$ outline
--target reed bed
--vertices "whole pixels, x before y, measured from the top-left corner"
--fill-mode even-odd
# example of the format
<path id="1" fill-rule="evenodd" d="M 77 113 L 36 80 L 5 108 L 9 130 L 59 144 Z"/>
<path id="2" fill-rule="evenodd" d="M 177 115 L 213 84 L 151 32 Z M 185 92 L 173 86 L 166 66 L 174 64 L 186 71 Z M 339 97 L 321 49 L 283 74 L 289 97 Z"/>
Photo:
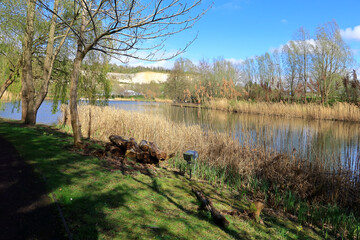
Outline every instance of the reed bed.
<path id="1" fill-rule="evenodd" d="M 240 189 L 252 188 L 256 192 L 261 192 L 255 197 L 264 199 L 271 207 L 280 207 L 298 215 L 304 222 L 319 223 L 322 214 L 328 214 L 327 224 L 333 226 L 337 223 L 336 231 L 346 228 L 349 233 L 358 235 L 360 230 L 358 218 L 354 216 L 350 218 L 346 217 L 345 226 L 339 223 L 338 219 L 348 215 L 341 210 L 337 210 L 340 215 L 336 217 L 331 212 L 335 208 L 340 208 L 359 213 L 360 209 L 360 180 L 358 175 L 354 176 L 353 172 L 340 165 L 336 168 L 329 169 L 323 161 L 308 161 L 298 158 L 294 155 L 279 154 L 273 151 L 268 151 L 261 147 L 251 147 L 244 144 L 240 144 L 239 140 L 229 134 L 216 132 L 209 130 L 203 131 L 199 125 L 187 126 L 183 123 L 175 123 L 160 117 L 152 115 L 116 109 L 112 107 L 80 106 L 78 110 L 84 136 L 88 135 L 87 131 L 91 128 L 91 137 L 97 140 L 108 141 L 109 136 L 115 134 L 128 137 L 133 137 L 138 141 L 144 139 L 155 142 L 161 149 L 169 153 L 175 152 L 178 157 L 171 161 L 172 165 L 179 168 L 184 167 L 184 161 L 180 159 L 183 152 L 190 149 L 198 150 L 200 157 L 198 162 L 194 167 L 194 174 L 215 184 L 226 185 Z M 317 204 L 328 206 L 326 211 L 320 212 L 319 208 L 313 208 Z M 62 106 L 62 112 L 67 113 L 66 107 Z M 68 117 L 65 124 L 70 124 Z M 89 128 L 89 122 L 93 125 Z M 91 122 L 89 116 L 91 111 Z"/>
<path id="2" fill-rule="evenodd" d="M 243 101 L 238 101 L 230 100 L 223 98 L 225 99 L 218 99 L 209 101 L 206 105 L 208 108 L 232 112 L 239 112 L 256 114 L 289 117 L 296 118 L 330 120 L 343 121 L 360 122 L 360 108 L 354 104 L 337 102 L 332 106 L 325 106 L 317 104 L 301 104 L 275 103 L 259 102 L 255 103 Z"/>
<path id="3" fill-rule="evenodd" d="M 89 111 L 91 108 L 91 134 L 92 138 L 103 141 L 108 141 L 108 137 L 113 134 L 130 137 L 134 137 L 138 141 L 144 139 L 154 142 L 163 150 L 169 153 L 181 153 L 190 149 L 196 149 L 199 153 L 211 165 L 218 166 L 228 165 L 235 169 L 240 173 L 251 173 L 259 163 L 260 159 L 264 158 L 265 153 L 258 151 L 257 155 L 249 148 L 244 147 L 239 144 L 237 140 L 225 134 L 210 131 L 204 132 L 199 125 L 186 126 L 185 124 L 171 122 L 157 116 L 122 110 L 111 107 L 107 107 L 85 106 L 87 105 L 78 107 L 83 136 L 88 136 L 89 116 Z M 70 125 L 70 119 L 67 119 L 67 124 Z"/>

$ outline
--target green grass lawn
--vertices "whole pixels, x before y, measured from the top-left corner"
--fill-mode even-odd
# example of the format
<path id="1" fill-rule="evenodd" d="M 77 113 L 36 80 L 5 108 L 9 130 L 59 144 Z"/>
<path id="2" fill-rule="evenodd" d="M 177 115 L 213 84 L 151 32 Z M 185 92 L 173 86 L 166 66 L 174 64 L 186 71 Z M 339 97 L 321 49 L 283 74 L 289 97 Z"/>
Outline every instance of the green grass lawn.
<path id="1" fill-rule="evenodd" d="M 48 194 L 55 193 L 74 239 L 323 239 L 323 236 L 284 217 L 265 209 L 261 216 L 265 224 L 264 226 L 251 219 L 232 216 L 225 216 L 230 223 L 228 228 L 221 228 L 214 224 L 209 213 L 198 209 L 200 204 L 191 190 L 194 187 L 201 188 L 219 210 L 244 209 L 249 209 L 249 201 L 246 196 L 239 197 L 239 193 L 226 189 L 221 189 L 199 181 L 192 181 L 174 171 L 158 168 L 148 168 L 149 174 L 145 175 L 140 173 L 125 174 L 120 170 L 114 170 L 106 161 L 91 156 L 87 156 L 72 150 L 72 137 L 47 126 L 26 127 L 16 122 L 11 122 L 0 120 L 0 135 L 14 144 L 20 154 L 29 164 L 33 165 L 35 170 L 46 177 Z"/>

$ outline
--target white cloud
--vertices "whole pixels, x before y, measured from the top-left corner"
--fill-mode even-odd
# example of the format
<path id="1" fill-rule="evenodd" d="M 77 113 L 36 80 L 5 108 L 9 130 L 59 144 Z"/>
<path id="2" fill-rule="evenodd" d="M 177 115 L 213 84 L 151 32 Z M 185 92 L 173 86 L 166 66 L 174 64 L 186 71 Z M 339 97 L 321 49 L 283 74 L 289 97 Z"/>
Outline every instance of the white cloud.
<path id="1" fill-rule="evenodd" d="M 242 59 L 228 58 L 230 59 L 224 59 L 230 62 L 235 65 L 240 64 L 244 62 L 244 60 Z"/>
<path id="2" fill-rule="evenodd" d="M 282 44 L 278 47 L 271 47 L 269 50 L 270 53 L 274 53 L 277 49 L 277 51 L 281 51 L 284 46 L 286 45 L 290 46 L 290 41 L 286 42 L 288 43 Z M 307 39 L 309 40 L 304 41 L 308 44 L 312 46 L 315 46 L 316 44 L 316 40 L 312 39 Z M 292 40 L 296 45 L 299 44 L 300 44 L 300 42 L 296 40 Z"/>
<path id="3" fill-rule="evenodd" d="M 288 23 L 287 19 L 283 19 L 280 21 L 284 24 L 287 24 Z"/>
<path id="4" fill-rule="evenodd" d="M 345 39 L 350 40 L 360 41 L 360 25 L 359 25 L 352 28 L 346 28 L 345 30 L 341 29 L 340 32 L 341 36 Z"/>
<path id="5" fill-rule="evenodd" d="M 282 49 L 286 44 L 284 46 L 283 44 L 278 47 L 271 47 L 269 50 L 270 53 L 274 53 L 276 51 L 281 51 Z"/>

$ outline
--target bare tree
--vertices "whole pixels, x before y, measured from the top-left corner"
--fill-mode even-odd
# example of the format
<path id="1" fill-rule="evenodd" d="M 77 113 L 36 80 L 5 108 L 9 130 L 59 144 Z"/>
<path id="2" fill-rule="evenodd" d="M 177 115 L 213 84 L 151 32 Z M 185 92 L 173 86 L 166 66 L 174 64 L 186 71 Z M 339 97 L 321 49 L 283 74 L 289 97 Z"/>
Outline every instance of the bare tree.
<path id="1" fill-rule="evenodd" d="M 77 109 L 77 96 L 78 82 L 81 64 L 88 52 L 94 50 L 109 54 L 121 61 L 125 62 L 132 58 L 150 61 L 155 61 L 168 59 L 176 56 L 183 52 L 191 42 L 191 41 L 182 49 L 170 55 L 165 55 L 163 51 L 165 46 L 164 43 L 167 38 L 175 34 L 190 28 L 199 20 L 206 10 L 198 10 L 201 4 L 202 0 L 195 0 L 189 4 L 188 1 L 172 0 L 154 0 L 150 1 L 130 0 L 75 0 L 73 8 L 79 14 L 80 22 L 75 25 L 71 28 L 73 33 L 77 39 L 77 49 L 74 61 L 73 70 L 71 75 L 70 98 L 70 111 L 75 145 L 81 144 L 81 129 Z M 42 0 L 40 2 L 46 10 L 52 11 Z"/>
<path id="2" fill-rule="evenodd" d="M 297 37 L 295 41 L 296 45 L 296 55 L 298 59 L 297 61 L 298 63 L 298 71 L 299 77 L 302 82 L 303 88 L 303 101 L 305 104 L 307 100 L 306 95 L 307 97 L 307 89 L 309 74 L 309 67 L 312 47 L 310 41 L 310 36 L 307 30 L 302 27 L 297 31 Z"/>
<path id="3" fill-rule="evenodd" d="M 281 51 L 278 49 L 276 49 L 273 53 L 272 55 L 274 68 L 275 80 L 276 87 L 278 91 L 278 99 L 279 101 L 282 100 L 282 95 L 284 90 L 283 85 L 283 71 L 281 63 Z"/>
<path id="4" fill-rule="evenodd" d="M 263 55 L 259 56 L 256 57 L 257 67 L 257 78 L 261 87 L 263 90 L 265 94 L 265 100 L 268 101 L 270 100 L 270 93 L 275 84 L 275 65 L 273 61 L 272 57 L 268 52 Z"/>
<path id="5" fill-rule="evenodd" d="M 313 50 L 313 66 L 312 73 L 318 84 L 322 103 L 326 103 L 330 94 L 335 93 L 337 87 L 341 82 L 342 77 L 346 75 L 347 69 L 352 64 L 353 58 L 349 47 L 344 42 L 340 34 L 338 25 L 334 22 L 330 22 L 318 28 L 316 43 Z"/>
<path id="6" fill-rule="evenodd" d="M 294 101 L 295 93 L 295 86 L 297 85 L 297 81 L 298 65 L 299 65 L 297 56 L 298 48 L 297 44 L 293 41 L 290 41 L 289 43 L 282 48 L 283 63 L 284 69 L 284 73 L 289 91 L 289 97 L 292 103 Z"/>
<path id="7" fill-rule="evenodd" d="M 247 58 L 241 65 L 241 71 L 242 81 L 245 87 L 247 96 L 250 99 L 252 96 L 252 86 L 257 83 L 256 74 L 256 64 L 254 59 L 252 58 Z"/>
<path id="8" fill-rule="evenodd" d="M 195 65 L 188 59 L 180 58 L 178 58 L 175 62 L 172 70 L 166 82 L 164 90 L 166 95 L 172 99 L 178 101 L 184 101 L 184 92 L 188 90 L 190 90 L 190 85 L 191 80 L 194 76 L 195 69 Z"/>

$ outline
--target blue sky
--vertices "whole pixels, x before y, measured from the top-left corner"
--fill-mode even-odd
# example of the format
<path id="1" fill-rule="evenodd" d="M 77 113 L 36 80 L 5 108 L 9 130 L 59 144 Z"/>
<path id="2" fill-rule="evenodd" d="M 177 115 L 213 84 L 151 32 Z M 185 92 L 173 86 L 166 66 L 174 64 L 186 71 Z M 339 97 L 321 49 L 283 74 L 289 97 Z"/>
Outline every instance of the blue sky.
<path id="1" fill-rule="evenodd" d="M 204 58 L 210 60 L 214 58 L 221 57 L 234 61 L 240 61 L 248 57 L 263 54 L 286 43 L 293 38 L 296 31 L 301 27 L 306 28 L 312 36 L 314 35 L 317 27 L 327 22 L 335 20 L 344 33 L 343 36 L 345 41 L 353 50 L 355 54 L 355 58 L 360 62 L 360 2 L 359 0 L 281 0 L 215 0 L 213 6 L 199 22 L 192 29 L 177 35 L 167 42 L 167 49 L 177 49 L 182 46 L 198 32 L 198 37 L 182 56 L 196 62 Z M 171 67 L 172 61 L 168 62 L 164 62 L 147 64 L 144 65 L 157 65 Z M 210 4 L 211 0 L 205 0 L 204 4 Z M 136 65 L 140 62 L 134 61 L 130 65 Z"/>

